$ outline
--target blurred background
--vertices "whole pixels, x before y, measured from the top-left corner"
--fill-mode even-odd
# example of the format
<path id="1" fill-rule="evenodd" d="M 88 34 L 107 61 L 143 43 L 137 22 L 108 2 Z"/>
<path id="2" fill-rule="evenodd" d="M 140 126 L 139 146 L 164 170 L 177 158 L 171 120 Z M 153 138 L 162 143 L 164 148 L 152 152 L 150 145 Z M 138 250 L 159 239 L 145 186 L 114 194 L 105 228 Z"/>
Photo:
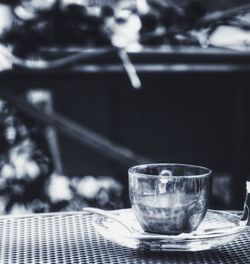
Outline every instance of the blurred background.
<path id="1" fill-rule="evenodd" d="M 250 155 L 249 144 L 249 84 L 250 58 L 248 48 L 250 20 L 247 8 L 241 8 L 249 1 L 139 1 L 108 2 L 66 1 L 1 1 L 0 11 L 3 17 L 0 53 L 1 62 L 0 115 L 0 214 L 21 214 L 35 212 L 66 211 L 79 210 L 85 206 L 94 206 L 107 209 L 129 208 L 127 173 L 129 166 L 147 162 L 195 164 L 211 168 L 214 175 L 211 208 L 241 210 L 245 194 L 245 183 L 249 176 L 248 168 Z M 208 15 L 219 10 L 217 17 Z M 135 30 L 130 32 L 131 22 Z M 111 29 L 105 26 L 112 24 Z"/>

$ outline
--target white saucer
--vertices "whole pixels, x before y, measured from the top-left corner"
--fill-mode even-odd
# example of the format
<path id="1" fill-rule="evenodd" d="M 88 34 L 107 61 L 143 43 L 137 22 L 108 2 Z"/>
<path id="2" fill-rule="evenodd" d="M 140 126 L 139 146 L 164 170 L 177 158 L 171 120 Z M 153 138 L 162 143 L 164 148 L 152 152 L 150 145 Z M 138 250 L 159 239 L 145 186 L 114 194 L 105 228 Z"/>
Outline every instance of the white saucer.
<path id="1" fill-rule="evenodd" d="M 233 214 L 222 211 L 208 210 L 207 214 L 197 230 L 191 233 L 183 233 L 179 235 L 163 235 L 148 233 L 143 231 L 136 219 L 132 209 L 124 209 L 112 211 L 120 220 L 132 226 L 135 233 L 131 233 L 120 224 L 110 219 L 97 215 L 95 217 L 94 226 L 99 233 L 107 239 L 125 247 L 137 249 L 143 249 L 151 251 L 199 251 L 206 250 L 220 246 L 230 242 L 234 240 L 249 227 L 243 226 L 238 226 L 240 218 L 238 215 Z"/>

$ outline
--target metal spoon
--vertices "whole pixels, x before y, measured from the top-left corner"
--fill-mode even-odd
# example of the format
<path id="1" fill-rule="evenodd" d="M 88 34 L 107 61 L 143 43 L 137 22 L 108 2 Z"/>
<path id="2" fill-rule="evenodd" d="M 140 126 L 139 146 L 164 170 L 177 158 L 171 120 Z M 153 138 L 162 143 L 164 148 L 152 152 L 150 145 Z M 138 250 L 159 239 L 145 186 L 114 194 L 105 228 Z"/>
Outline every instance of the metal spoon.
<path id="1" fill-rule="evenodd" d="M 107 211 L 101 209 L 95 208 L 86 207 L 82 209 L 83 211 L 103 216 L 116 222 L 121 225 L 129 231 L 129 234 L 126 236 L 127 238 L 143 240 L 155 240 L 155 239 L 159 240 L 164 239 L 164 240 L 168 239 L 172 240 L 189 239 L 195 238 L 195 239 L 207 237 L 214 237 L 222 235 L 226 234 L 225 233 L 225 231 L 230 230 L 233 228 L 238 228 L 240 232 L 246 225 L 246 221 L 241 221 L 236 225 L 227 225 L 222 227 L 208 228 L 204 230 L 201 231 L 201 230 L 193 232 L 191 237 L 190 238 L 190 233 L 182 233 L 179 235 L 174 236 L 174 235 L 155 234 L 147 233 L 141 233 L 130 225 L 129 225 L 116 217 L 115 215 Z M 212 212 L 215 210 L 209 210 Z M 227 213 L 230 214 L 231 216 L 231 213 Z M 227 212 L 222 212 L 225 213 Z"/>
<path id="2" fill-rule="evenodd" d="M 115 215 L 107 211 L 96 208 L 86 207 L 81 210 L 87 212 L 97 214 L 113 220 L 121 225 L 128 230 L 130 234 L 128 237 L 129 238 L 144 240 L 164 239 L 171 238 L 171 240 L 176 239 L 180 239 L 190 238 L 190 234 L 183 233 L 179 235 L 175 236 L 171 236 L 156 234 L 152 234 L 148 233 L 144 234 L 141 234 L 135 229 L 131 226 L 117 218 Z M 250 182 L 246 181 L 246 198 L 244 204 L 244 208 L 242 216 L 239 222 L 235 225 L 228 225 L 220 227 L 210 228 L 200 231 L 196 231 L 192 234 L 196 238 L 204 238 L 204 234 L 210 237 L 221 235 L 223 235 L 225 231 L 234 228 L 239 228 L 239 230 L 247 226 L 250 226 L 249 212 L 250 194 Z M 222 213 L 232 215 L 231 213 L 224 212 Z M 211 212 L 216 212 L 218 211 L 212 210 L 208 210 Z"/>
<path id="3" fill-rule="evenodd" d="M 105 210 L 103 210 L 98 208 L 86 207 L 82 209 L 83 211 L 91 213 L 100 215 L 113 220 L 114 221 L 118 223 L 128 230 L 131 234 L 134 234 L 135 230 L 134 228 L 129 225 L 125 223 L 119 219 L 113 214 Z"/>

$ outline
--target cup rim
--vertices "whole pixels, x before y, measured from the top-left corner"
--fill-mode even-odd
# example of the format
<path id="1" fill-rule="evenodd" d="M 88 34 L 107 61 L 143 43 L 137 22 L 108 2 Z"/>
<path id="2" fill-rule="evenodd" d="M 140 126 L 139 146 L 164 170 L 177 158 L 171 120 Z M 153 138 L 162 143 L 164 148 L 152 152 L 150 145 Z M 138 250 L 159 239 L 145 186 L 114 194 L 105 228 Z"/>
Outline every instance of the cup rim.
<path id="1" fill-rule="evenodd" d="M 212 170 L 206 167 L 197 165 L 190 164 L 176 163 L 150 163 L 148 164 L 142 164 L 133 166 L 128 169 L 128 173 L 136 176 L 143 177 L 147 178 L 145 177 L 160 178 L 158 177 L 164 178 L 168 178 L 169 180 L 169 177 L 174 178 L 201 178 L 206 177 L 212 174 Z M 151 166 L 149 165 L 160 166 L 167 165 L 172 166 L 176 166 L 199 168 L 204 170 L 207 171 L 207 172 L 199 174 L 191 175 L 173 176 L 163 175 L 158 175 L 148 174 L 137 172 L 134 170 L 136 169 L 143 166 Z"/>

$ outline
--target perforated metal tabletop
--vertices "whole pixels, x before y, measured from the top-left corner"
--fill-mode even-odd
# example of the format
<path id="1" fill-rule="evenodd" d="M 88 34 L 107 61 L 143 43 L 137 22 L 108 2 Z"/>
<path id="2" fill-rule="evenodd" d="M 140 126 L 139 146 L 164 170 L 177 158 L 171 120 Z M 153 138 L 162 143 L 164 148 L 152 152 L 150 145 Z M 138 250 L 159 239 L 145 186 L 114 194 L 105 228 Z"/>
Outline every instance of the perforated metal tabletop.
<path id="1" fill-rule="evenodd" d="M 45 263 L 43 264 L 58 263 L 62 264 L 75 263 L 91 264 L 98 263 L 136 264 L 163 263 L 179 263 L 184 264 L 194 263 L 201 264 L 209 263 L 213 264 L 232 263 L 250 263 L 250 230 L 243 233 L 238 239 L 231 243 L 221 247 L 208 251 L 192 253 L 168 252 L 158 252 L 153 253 L 134 250 L 120 246 L 108 241 L 98 234 L 93 227 L 92 222 L 93 219 L 91 215 L 80 212 L 74 213 L 60 213 L 54 214 L 34 215 L 23 217 L 9 217 L 7 216 L 0 218 L 0 263 L 6 264 L 25 263 L 23 264 L 38 263 Z"/>

